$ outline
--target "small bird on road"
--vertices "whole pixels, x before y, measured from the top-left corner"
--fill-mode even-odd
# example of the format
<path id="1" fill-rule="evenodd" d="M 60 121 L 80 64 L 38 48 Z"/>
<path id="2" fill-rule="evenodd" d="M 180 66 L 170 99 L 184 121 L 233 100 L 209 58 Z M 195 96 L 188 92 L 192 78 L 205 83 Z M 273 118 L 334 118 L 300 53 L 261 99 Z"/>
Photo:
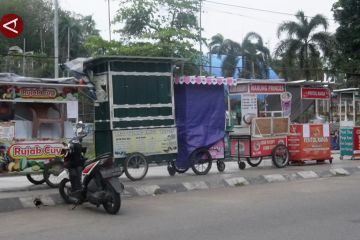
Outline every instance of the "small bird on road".
<path id="1" fill-rule="evenodd" d="M 49 206 L 45 204 L 41 201 L 41 199 L 37 197 L 36 199 L 35 197 L 33 201 L 34 205 L 38 208 L 40 208 L 40 206 Z"/>

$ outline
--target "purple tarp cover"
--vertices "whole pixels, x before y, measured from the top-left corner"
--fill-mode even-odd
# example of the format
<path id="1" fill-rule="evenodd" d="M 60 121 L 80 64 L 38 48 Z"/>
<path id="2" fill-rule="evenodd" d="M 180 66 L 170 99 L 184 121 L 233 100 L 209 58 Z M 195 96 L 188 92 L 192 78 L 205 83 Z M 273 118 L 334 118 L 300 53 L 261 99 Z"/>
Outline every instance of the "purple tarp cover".
<path id="1" fill-rule="evenodd" d="M 190 157 L 191 153 L 196 149 L 202 147 L 209 147 L 225 137 L 225 110 L 224 85 L 174 85 L 175 101 L 175 109 L 178 140 L 178 154 L 176 162 L 176 165 L 181 168 L 186 168 L 191 166 Z"/>

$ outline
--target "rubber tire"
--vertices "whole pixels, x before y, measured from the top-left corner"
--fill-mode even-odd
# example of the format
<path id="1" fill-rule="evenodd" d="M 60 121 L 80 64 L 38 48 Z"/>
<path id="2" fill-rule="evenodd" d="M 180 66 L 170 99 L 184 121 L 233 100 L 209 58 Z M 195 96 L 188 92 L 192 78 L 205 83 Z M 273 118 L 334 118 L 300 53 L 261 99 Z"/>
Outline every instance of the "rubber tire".
<path id="1" fill-rule="evenodd" d="M 46 163 L 43 174 L 45 181 L 48 186 L 52 188 L 55 188 L 59 187 L 60 182 L 58 183 L 51 182 L 50 178 L 49 180 L 50 174 L 50 172 L 49 172 L 51 168 L 52 167 L 58 164 L 61 166 L 61 170 L 59 171 L 59 175 L 64 169 L 64 162 L 61 160 L 52 160 L 54 161 L 50 161 L 47 165 Z"/>
<path id="2" fill-rule="evenodd" d="M 59 193 L 62 198 L 63 199 L 65 203 L 69 204 L 73 203 L 70 199 L 68 194 L 66 193 L 65 188 L 67 183 L 71 181 L 67 178 L 66 178 L 62 179 L 62 180 L 59 185 Z"/>
<path id="3" fill-rule="evenodd" d="M 195 150 L 194 150 L 190 156 L 191 163 L 191 167 L 195 174 L 198 175 L 205 175 L 210 171 L 212 164 L 212 157 L 210 153 L 207 148 L 200 148 Z M 204 171 L 199 171 L 195 166 L 197 161 L 196 156 L 198 156 L 198 154 L 206 154 L 208 158 L 207 158 L 208 160 L 206 161 L 208 164 Z"/>
<path id="4" fill-rule="evenodd" d="M 143 154 L 136 152 L 135 152 L 128 155 L 125 160 L 124 166 L 124 170 L 125 174 L 129 179 L 133 181 L 137 181 L 143 179 L 146 175 L 148 171 L 148 163 L 145 156 Z M 141 176 L 139 177 L 133 177 L 129 171 L 129 164 L 130 160 L 134 157 L 140 157 L 145 163 L 145 170 Z"/>
<path id="5" fill-rule="evenodd" d="M 176 162 L 174 162 L 176 161 L 172 162 L 172 165 L 177 173 L 183 174 L 184 173 L 189 169 L 189 167 L 185 168 L 180 168 L 176 166 Z"/>
<path id="6" fill-rule="evenodd" d="M 287 164 L 288 166 L 288 163 L 290 159 L 290 154 L 288 149 L 286 145 L 282 144 L 278 144 L 277 147 L 276 145 L 272 152 L 272 161 L 274 165 L 278 168 L 284 168 Z M 287 157 L 283 163 L 281 164 L 279 164 L 276 160 L 276 155 L 275 155 L 278 149 L 281 149 L 279 148 L 284 148 L 286 153 Z"/>
<path id="7" fill-rule="evenodd" d="M 121 198 L 120 193 L 116 192 L 112 187 L 108 187 L 107 190 L 111 192 L 114 201 L 114 205 L 113 207 L 109 207 L 107 203 L 103 203 L 103 206 L 107 213 L 114 215 L 118 213 L 121 207 Z"/>
<path id="8" fill-rule="evenodd" d="M 225 163 L 223 161 L 219 160 L 217 162 L 217 168 L 219 172 L 224 172 L 224 171 L 226 167 Z"/>
<path id="9" fill-rule="evenodd" d="M 168 172 L 170 176 L 174 176 L 176 174 L 176 170 L 175 169 L 172 165 L 168 165 L 167 168 Z"/>
<path id="10" fill-rule="evenodd" d="M 44 178 L 41 180 L 37 180 L 33 178 L 32 178 L 31 174 L 26 174 L 27 179 L 32 183 L 35 185 L 39 185 L 45 183 L 45 178 Z"/>
<path id="11" fill-rule="evenodd" d="M 246 160 L 248 164 L 252 167 L 256 167 L 259 166 L 263 159 L 262 157 L 253 158 L 247 157 Z M 259 162 L 252 162 L 252 159 L 254 159 L 258 161 Z"/>
<path id="12" fill-rule="evenodd" d="M 245 162 L 239 161 L 238 163 L 239 169 L 243 170 L 244 168 L 245 170 L 246 166 Z"/>

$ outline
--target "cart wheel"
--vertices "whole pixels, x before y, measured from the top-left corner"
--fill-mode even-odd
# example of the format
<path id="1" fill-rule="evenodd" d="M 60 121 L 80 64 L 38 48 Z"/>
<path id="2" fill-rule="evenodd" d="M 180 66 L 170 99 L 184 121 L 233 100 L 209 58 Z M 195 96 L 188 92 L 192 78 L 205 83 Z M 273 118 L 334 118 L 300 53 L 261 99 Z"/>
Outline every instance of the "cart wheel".
<path id="1" fill-rule="evenodd" d="M 126 175 L 130 180 L 135 181 L 143 179 L 146 175 L 148 170 L 148 163 L 144 155 L 140 153 L 137 152 L 129 154 L 127 157 L 126 156 L 124 170 Z"/>
<path id="2" fill-rule="evenodd" d="M 192 153 L 190 157 L 192 164 L 191 169 L 192 167 L 192 169 L 196 175 L 205 175 L 210 171 L 212 164 L 212 157 L 210 153 L 207 148 L 200 148 L 198 149 L 197 149 Z"/>
<path id="3" fill-rule="evenodd" d="M 174 161 L 171 163 L 173 168 L 174 168 L 176 172 L 181 174 L 186 172 L 189 168 L 190 167 L 184 168 L 179 167 L 176 165 L 176 161 Z"/>
<path id="4" fill-rule="evenodd" d="M 219 160 L 217 162 L 217 167 L 219 172 L 223 172 L 225 169 L 225 163 L 223 161 Z"/>
<path id="5" fill-rule="evenodd" d="M 246 166 L 245 162 L 242 161 L 238 161 L 239 170 L 240 168 L 242 170 L 246 168 Z"/>
<path id="6" fill-rule="evenodd" d="M 272 154 L 272 160 L 275 166 L 279 168 L 283 168 L 284 167 L 288 164 L 289 160 L 290 157 L 288 148 L 283 144 L 279 144 L 273 149 Z"/>
<path id="7" fill-rule="evenodd" d="M 261 157 L 253 158 L 247 157 L 246 160 L 249 165 L 253 167 L 257 167 L 262 161 L 263 158 Z"/>
<path id="8" fill-rule="evenodd" d="M 44 171 L 43 175 L 46 183 L 47 183 L 47 185 L 53 188 L 58 188 L 61 181 L 63 179 L 59 177 L 59 175 L 64 169 L 64 162 L 60 159 L 54 159 L 45 165 Z"/>
<path id="9" fill-rule="evenodd" d="M 175 168 L 174 168 L 170 163 L 167 167 L 168 172 L 170 176 L 174 176 L 176 172 Z"/>
<path id="10" fill-rule="evenodd" d="M 43 174 L 27 174 L 26 176 L 29 181 L 35 185 L 39 185 L 44 183 L 45 181 Z"/>

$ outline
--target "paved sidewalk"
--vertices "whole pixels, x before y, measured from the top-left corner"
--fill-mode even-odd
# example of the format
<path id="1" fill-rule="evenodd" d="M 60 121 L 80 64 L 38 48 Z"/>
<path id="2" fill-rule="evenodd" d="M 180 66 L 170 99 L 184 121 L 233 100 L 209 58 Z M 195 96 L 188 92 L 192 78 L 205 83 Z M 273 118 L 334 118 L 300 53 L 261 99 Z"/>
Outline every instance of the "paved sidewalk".
<path id="1" fill-rule="evenodd" d="M 291 165 L 281 169 L 272 166 L 271 160 L 266 159 L 261 163 L 259 167 L 254 168 L 248 167 L 244 170 L 240 170 L 235 161 L 226 161 L 226 168 L 223 173 L 219 173 L 216 166 L 216 162 L 214 162 L 211 170 L 206 176 L 196 176 L 191 169 L 184 174 L 177 174 L 173 177 L 169 176 L 166 166 L 150 166 L 147 176 L 142 181 L 132 182 L 124 176 L 120 177 L 125 186 L 125 190 L 123 194 L 123 198 L 136 197 L 197 190 L 203 190 L 226 187 L 236 187 L 257 184 L 264 184 L 278 182 L 296 181 L 306 179 L 323 178 L 341 176 L 347 176 L 360 173 L 360 161 L 354 160 L 339 160 L 339 154 L 333 154 L 334 158 L 332 165 L 327 161 L 322 164 L 317 164 L 314 160 L 303 165 Z M 15 176 L 11 177 L 0 177 L 0 212 L 9 211 L 30 207 L 34 207 L 33 201 L 35 197 L 40 197 L 45 204 L 49 205 L 62 204 L 63 202 L 58 193 L 58 189 L 51 189 L 44 184 L 36 186 L 32 185 L 24 176 Z"/>

